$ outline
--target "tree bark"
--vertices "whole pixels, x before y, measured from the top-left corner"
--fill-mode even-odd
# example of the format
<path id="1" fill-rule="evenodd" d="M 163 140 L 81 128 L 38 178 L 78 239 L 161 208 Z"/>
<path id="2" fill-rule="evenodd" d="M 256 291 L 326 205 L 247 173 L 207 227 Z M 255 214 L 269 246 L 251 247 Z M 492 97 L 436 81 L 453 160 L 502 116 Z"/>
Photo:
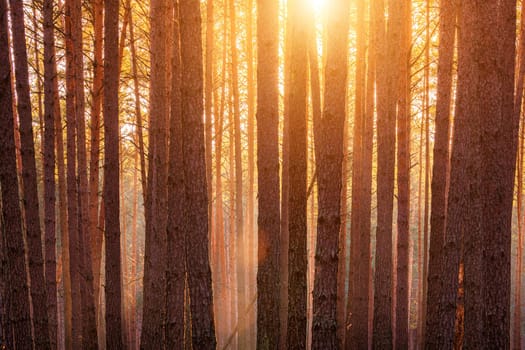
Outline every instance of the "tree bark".
<path id="1" fill-rule="evenodd" d="M 315 143 L 319 150 L 316 165 L 318 180 L 318 204 L 317 243 L 315 261 L 315 278 L 313 296 L 313 312 L 312 349 L 318 349 L 334 348 L 338 347 L 336 314 L 337 296 L 338 240 L 340 231 L 341 217 L 342 165 L 343 164 L 346 109 L 346 89 L 341 87 L 347 85 L 347 55 L 349 23 L 349 5 L 347 1 L 336 1 L 331 4 L 331 18 L 327 28 L 328 41 L 327 45 L 327 58 L 325 71 L 324 106 L 318 136 L 320 141 Z"/>
<path id="2" fill-rule="evenodd" d="M 35 152 L 32 123 L 31 104 L 28 65 L 28 59 L 25 38 L 24 11 L 22 1 L 10 0 L 10 9 L 13 38 L 13 52 L 15 71 L 18 115 L 20 123 L 20 139 L 21 143 L 23 198 L 25 222 L 29 262 L 29 270 L 31 282 L 30 290 L 33 309 L 33 320 L 35 347 L 46 349 L 50 348 L 47 308 L 47 298 L 45 285 L 42 243 L 42 234 L 40 225 Z"/>
<path id="3" fill-rule="evenodd" d="M 202 119 L 203 112 L 203 73 L 200 2 L 196 0 L 188 0 L 180 2 L 180 20 L 182 73 L 181 78 L 182 110 L 183 148 L 185 192 L 185 218 L 183 226 L 188 238 L 186 244 L 188 276 L 190 295 L 192 334 L 192 344 L 195 349 L 215 349 L 216 343 L 213 308 L 211 272 L 209 261 L 208 246 L 209 239 L 208 222 L 208 202 L 206 186 L 206 176 L 204 127 Z"/>
<path id="4" fill-rule="evenodd" d="M 290 45 L 290 75 L 289 114 L 289 198 L 289 220 L 288 224 L 289 238 L 288 265 L 288 307 L 287 346 L 299 349 L 306 349 L 307 331 L 307 194 L 307 140 L 306 105 L 307 49 L 305 39 L 307 35 L 306 25 L 304 22 L 305 14 L 302 6 L 294 0 L 288 6 L 291 23 Z"/>
<path id="5" fill-rule="evenodd" d="M 377 0 L 375 4 L 377 16 L 376 26 L 377 40 L 376 46 L 377 64 L 377 136 L 378 142 L 377 151 L 378 155 L 377 168 L 377 214 L 375 278 L 373 329 L 372 345 L 374 349 L 381 348 L 389 348 L 393 347 L 392 332 L 392 229 L 395 161 L 395 101 L 393 97 L 395 86 L 395 82 L 392 70 L 388 69 L 389 60 L 397 62 L 395 58 L 397 48 L 392 44 L 393 40 L 389 35 L 387 46 L 385 27 L 384 0 Z"/>
<path id="6" fill-rule="evenodd" d="M 258 231 L 257 308 L 257 347 L 263 349 L 277 349 L 279 345 L 280 333 L 280 266 L 280 209 L 279 154 L 278 129 L 279 125 L 278 58 L 278 41 L 279 29 L 278 16 L 279 6 L 277 1 L 269 1 L 257 0 L 257 109 L 256 113 L 257 123 L 258 215 L 257 221 Z"/>
<path id="7" fill-rule="evenodd" d="M 2 234 L 5 245 L 7 268 L 5 284 L 7 288 L 7 312 L 13 337 L 9 346 L 24 349 L 33 349 L 33 339 L 31 331 L 30 299 L 26 266 L 19 193 L 17 174 L 16 157 L 14 134 L 14 122 L 12 104 L 11 73 L 9 64 L 1 64 L 0 69 L 0 103 L 3 107 L 0 111 L 0 160 L 2 165 L 0 169 L 0 181 L 2 204 Z M 8 22 L 7 0 L 0 0 L 0 61 L 9 63 Z"/>
<path id="8" fill-rule="evenodd" d="M 433 154 L 431 193 L 430 239 L 428 261 L 428 287 L 425 306 L 426 310 L 426 320 L 421 337 L 421 342 L 427 346 L 437 346 L 439 329 L 438 308 L 442 285 L 440 276 L 443 270 L 443 247 L 444 243 L 447 207 L 447 187 L 450 166 L 449 159 L 450 125 L 450 109 L 452 89 L 452 80 L 456 18 L 456 12 L 453 0 L 440 0 L 440 9 L 438 79 L 435 124 L 435 136 Z"/>
<path id="9" fill-rule="evenodd" d="M 55 121 L 57 109 L 55 106 L 55 95 L 57 92 L 55 88 L 57 77 L 55 50 L 55 44 L 53 10 L 54 0 L 45 0 L 43 6 L 44 48 L 44 121 L 45 125 L 44 134 L 44 186 L 45 238 L 45 274 L 46 284 L 50 346 L 51 349 L 56 349 L 58 337 L 57 320 L 58 315 L 57 304 L 56 247 L 56 201 L 55 162 Z"/>
<path id="10" fill-rule="evenodd" d="M 104 20 L 104 92 L 103 101 L 104 123 L 104 215 L 105 223 L 104 227 L 105 251 L 105 305 L 106 313 L 105 317 L 106 325 L 106 345 L 109 350 L 123 348 L 122 290 L 121 254 L 119 206 L 119 119 L 119 104 L 118 91 L 119 81 L 118 58 L 118 22 L 119 4 L 118 0 L 107 0 L 104 4 L 105 15 Z"/>

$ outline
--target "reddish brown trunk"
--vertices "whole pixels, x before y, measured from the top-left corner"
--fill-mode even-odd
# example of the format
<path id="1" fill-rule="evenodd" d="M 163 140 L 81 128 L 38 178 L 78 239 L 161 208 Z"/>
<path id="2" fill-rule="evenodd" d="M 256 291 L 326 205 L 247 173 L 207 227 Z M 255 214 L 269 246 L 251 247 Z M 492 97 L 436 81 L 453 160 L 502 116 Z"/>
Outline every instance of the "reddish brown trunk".
<path id="1" fill-rule="evenodd" d="M 30 298 L 27 277 L 22 225 L 22 217 L 20 208 L 17 173 L 12 102 L 11 73 L 9 64 L 1 64 L 0 69 L 0 103 L 3 107 L 0 111 L 0 160 L 2 164 L 0 168 L 0 182 L 2 202 L 2 239 L 6 254 L 7 269 L 5 284 L 7 288 L 9 326 L 11 327 L 12 337 L 8 337 L 8 346 L 23 349 L 30 349 L 34 346 L 31 331 Z M 0 0 L 0 61 L 9 63 L 8 22 L 7 0 Z"/>
<path id="2" fill-rule="evenodd" d="M 208 221 L 208 202 L 206 186 L 206 176 L 204 126 L 202 121 L 203 109 L 203 74 L 200 3 L 198 0 L 180 2 L 181 63 L 182 68 L 181 75 L 182 116 L 183 144 L 183 160 L 185 188 L 185 207 L 183 227 L 187 234 L 186 247 L 191 311 L 192 345 L 194 349 L 215 349 L 216 343 L 213 308 L 211 272 L 209 261 L 208 244 L 209 240 Z"/>
<path id="3" fill-rule="evenodd" d="M 280 264 L 280 218 L 279 177 L 279 147 L 278 136 L 279 120 L 278 105 L 279 101 L 278 82 L 278 12 L 279 8 L 278 1 L 267 1 L 257 0 L 257 7 L 257 52 L 257 149 L 258 189 L 258 213 L 257 224 L 258 228 L 257 312 L 257 347 L 263 348 L 274 349 L 278 347 L 280 340 L 280 297 L 281 285 L 279 268 Z"/>
<path id="4" fill-rule="evenodd" d="M 22 164 L 22 182 L 24 211 L 29 263 L 29 270 L 31 281 L 31 297 L 33 308 L 33 321 L 35 341 L 35 347 L 46 349 L 50 347 L 47 308 L 47 299 L 44 275 L 44 269 L 39 212 L 39 207 L 34 142 L 33 135 L 30 92 L 28 68 L 28 61 L 25 38 L 24 11 L 22 2 L 10 0 L 10 10 L 13 35 L 13 53 L 15 69 L 18 117 L 20 122 L 20 133 Z"/>

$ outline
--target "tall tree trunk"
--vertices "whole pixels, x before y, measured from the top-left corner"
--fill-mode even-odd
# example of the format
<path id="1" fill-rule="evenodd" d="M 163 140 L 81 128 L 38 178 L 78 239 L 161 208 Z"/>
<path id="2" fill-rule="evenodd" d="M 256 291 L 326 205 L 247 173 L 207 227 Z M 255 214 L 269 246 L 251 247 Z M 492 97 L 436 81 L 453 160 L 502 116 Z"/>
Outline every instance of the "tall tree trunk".
<path id="1" fill-rule="evenodd" d="M 258 233 L 257 307 L 257 347 L 263 349 L 278 349 L 280 338 L 280 277 L 280 206 L 279 153 L 278 130 L 279 126 L 278 57 L 279 27 L 278 18 L 279 6 L 278 1 L 269 1 L 257 0 L 257 109 L 256 113 L 257 121 L 258 215 L 257 221 Z"/>
<path id="2" fill-rule="evenodd" d="M 97 348 L 97 335 L 95 301 L 93 297 L 93 278 L 91 264 L 91 247 L 88 238 L 89 221 L 88 210 L 89 190 L 88 186 L 86 144 L 85 119 L 84 69 L 83 59 L 82 4 L 81 0 L 73 0 L 71 10 L 71 27 L 73 50 L 73 57 L 75 66 L 76 78 L 76 88 L 75 92 L 76 106 L 76 128 L 77 156 L 78 220 L 78 232 L 79 258 L 78 262 L 80 274 L 80 286 L 82 317 L 82 340 L 86 348 Z"/>
<path id="3" fill-rule="evenodd" d="M 237 322 L 239 330 L 238 335 L 238 345 L 240 349 L 246 348 L 247 336 L 245 326 L 245 319 L 247 302 L 246 293 L 246 250 L 243 213 L 243 178 L 242 159 L 241 136 L 240 109 L 238 75 L 237 30 L 237 23 L 235 5 L 235 0 L 229 0 L 228 4 L 228 8 L 230 19 L 230 36 L 232 93 L 233 101 L 233 114 L 235 134 L 234 142 L 235 148 L 235 229 L 237 238 L 236 242 L 237 272 L 237 305 L 238 313 Z"/>
<path id="4" fill-rule="evenodd" d="M 441 273 L 443 269 L 443 248 L 445 237 L 445 230 L 447 207 L 447 186 L 449 175 L 450 110 L 451 104 L 454 45 L 456 21 L 456 12 L 453 0 L 440 0 L 440 11 L 438 77 L 435 125 L 436 130 L 434 142 L 431 190 L 430 238 L 428 260 L 428 284 L 425 307 L 426 311 L 425 322 L 421 337 L 423 343 L 429 346 L 437 346 L 438 342 L 439 324 L 438 312 L 439 298 L 441 294 Z"/>
<path id="5" fill-rule="evenodd" d="M 45 123 L 44 138 L 44 191 L 45 233 L 45 266 L 49 332 L 51 349 L 56 349 L 58 336 L 57 331 L 57 319 L 58 315 L 57 304 L 56 248 L 56 201 L 55 162 L 55 121 L 57 109 L 55 106 L 55 86 L 57 78 L 55 51 L 54 20 L 53 8 L 54 4 L 54 0 L 46 0 L 43 5 L 44 49 L 44 121 Z"/>
<path id="6" fill-rule="evenodd" d="M 206 0 L 206 17 L 205 70 L 205 80 L 204 84 L 205 90 L 205 141 L 206 163 L 206 176 L 209 202 L 208 200 L 208 226 L 212 234 L 211 237 L 216 237 L 213 234 L 212 217 L 213 199 L 212 166 L 212 142 L 213 136 L 212 132 L 213 120 L 212 114 L 213 106 L 213 69 L 214 47 L 214 0 Z"/>
<path id="7" fill-rule="evenodd" d="M 409 272 L 410 262 L 410 232 L 409 228 L 410 218 L 410 122 L 411 118 L 410 97 L 410 72 L 411 22 L 411 6 L 409 1 L 403 0 L 397 2 L 397 6 L 392 12 L 392 18 L 395 12 L 399 18 L 399 43 L 395 49 L 400 51 L 398 65 L 399 73 L 397 82 L 398 86 L 397 111 L 397 135 L 398 139 L 397 154 L 397 259 L 396 303 L 395 308 L 396 315 L 395 338 L 396 348 L 405 349 L 409 347 L 409 296 L 410 276 Z"/>
<path id="8" fill-rule="evenodd" d="M 509 346 L 510 338 L 511 243 L 512 229 L 512 212 L 519 125 L 519 118 L 513 114 L 514 100 L 516 17 L 516 1 L 507 0 L 500 2 L 496 13 L 494 5 L 484 4 L 482 18 L 487 18 L 487 24 L 483 27 L 479 37 L 487 48 L 484 52 L 490 65 L 483 65 L 481 81 L 486 83 L 481 94 L 481 110 L 486 112 L 481 114 L 482 136 L 481 140 L 482 168 L 483 179 L 481 183 L 483 206 L 483 217 L 482 224 L 483 236 L 482 255 L 484 276 L 482 304 L 475 307 L 484 307 L 484 328 L 485 336 L 482 343 L 501 348 Z M 465 346 L 470 346 L 468 335 L 469 328 L 474 319 L 467 320 L 467 308 L 465 314 Z M 467 288 L 468 273 L 465 265 L 465 303 L 469 294 L 477 292 Z"/>
<path id="9" fill-rule="evenodd" d="M 317 243 L 315 259 L 315 277 L 313 297 L 313 314 L 312 349 L 319 349 L 334 348 L 338 347 L 336 318 L 337 292 L 338 242 L 341 220 L 341 208 L 342 168 L 344 153 L 343 147 L 345 132 L 346 105 L 345 101 L 346 90 L 339 87 L 347 85 L 347 55 L 340 52 L 346 53 L 348 45 L 349 17 L 349 3 L 345 1 L 335 1 L 331 4 L 332 16 L 327 28 L 328 41 L 324 95 L 324 106 L 319 128 L 317 147 L 319 147 L 319 156 L 316 160 L 316 167 L 318 179 L 318 204 Z"/>
<path id="10" fill-rule="evenodd" d="M 366 288 L 368 277 L 368 265 L 366 260 L 361 260 L 361 252 L 370 246 L 369 240 L 361 242 L 364 231 L 363 222 L 367 219 L 364 215 L 362 205 L 364 193 L 363 189 L 364 173 L 363 175 L 364 130 L 366 114 L 365 108 L 366 88 L 366 41 L 365 18 L 365 1 L 361 0 L 357 6 L 357 23 L 356 34 L 357 38 L 356 53 L 355 113 L 352 158 L 352 203 L 350 273 L 348 306 L 348 322 L 352 327 L 345 328 L 348 334 L 346 348 L 366 348 L 368 343 L 368 288 Z"/>
<path id="11" fill-rule="evenodd" d="M 99 184 L 100 132 L 100 122 L 103 91 L 103 62 L 102 58 L 103 44 L 103 0 L 97 0 L 93 2 L 93 21 L 94 41 L 93 74 L 90 129 L 90 137 L 89 188 L 89 231 L 92 261 L 94 299 L 96 301 L 97 316 L 100 312 L 100 307 L 98 302 L 100 293 L 102 242 L 103 232 L 99 227 L 98 217 L 99 213 Z"/>
<path id="12" fill-rule="evenodd" d="M 202 120 L 203 108 L 203 74 L 200 3 L 198 0 L 189 0 L 180 3 L 181 63 L 182 69 L 181 82 L 182 109 L 183 149 L 183 160 L 185 188 L 185 209 L 183 226 L 188 238 L 186 244 L 189 289 L 190 293 L 192 336 L 192 344 L 195 349 L 215 349 L 216 343 L 213 309 L 211 271 L 209 263 L 208 244 L 209 240 L 208 221 L 208 201 L 206 187 L 206 169 L 204 143 L 204 128 Z"/>
<path id="13" fill-rule="evenodd" d="M 67 198 L 69 249 L 69 266 L 64 265 L 65 269 L 69 268 L 69 272 L 71 283 L 71 348 L 76 349 L 82 347 L 82 323 L 79 261 L 81 257 L 80 252 L 79 231 L 78 198 L 78 193 L 76 173 L 76 129 L 77 114 L 76 91 L 78 88 L 76 78 L 76 64 L 74 55 L 72 25 L 74 8 L 73 0 L 69 0 L 65 2 L 65 24 L 66 58 L 66 112 L 67 134 Z"/>
<path id="14" fill-rule="evenodd" d="M 149 151 L 150 155 L 146 201 L 146 229 L 144 279 L 144 316 L 141 344 L 141 348 L 145 349 L 162 347 L 164 343 L 164 325 L 166 313 L 165 306 L 166 301 L 165 296 L 166 284 L 165 275 L 166 253 L 167 167 L 167 146 L 168 113 L 169 109 L 168 100 L 168 90 L 166 56 L 168 13 L 168 7 L 167 0 L 155 0 L 150 3 L 151 23 L 150 39 L 151 53 L 150 121 L 149 136 L 150 144 Z"/>
<path id="15" fill-rule="evenodd" d="M 167 234 L 168 243 L 167 294 L 166 306 L 167 312 L 166 339 L 166 348 L 175 348 L 184 342 L 184 328 L 189 326 L 184 324 L 184 296 L 186 269 L 186 253 L 185 249 L 186 237 L 183 230 L 184 210 L 184 186 L 182 137 L 183 133 L 181 107 L 181 58 L 179 25 L 180 21 L 178 4 L 175 4 L 173 42 L 171 94 L 169 161 L 168 190 L 168 211 Z"/>
<path id="16" fill-rule="evenodd" d="M 377 0 L 375 4 L 376 10 L 376 25 L 377 41 L 376 45 L 377 65 L 377 135 L 378 143 L 377 150 L 378 154 L 377 175 L 377 214 L 375 278 L 373 329 L 372 348 L 392 348 L 392 229 L 395 161 L 395 116 L 396 105 L 393 99 L 394 81 L 393 72 L 387 68 L 390 60 L 395 61 L 397 47 L 391 44 L 392 40 L 389 38 L 389 45 L 387 45 L 385 27 L 384 0 Z"/>
<path id="17" fill-rule="evenodd" d="M 118 22 L 119 4 L 118 0 L 109 0 L 104 3 L 105 16 L 104 21 L 105 42 L 104 49 L 104 95 L 103 99 L 104 125 L 104 209 L 105 271 L 105 305 L 106 313 L 105 317 L 106 325 L 106 345 L 109 350 L 123 349 L 122 289 L 121 254 L 119 206 L 119 106 L 118 90 L 119 82 L 118 57 Z"/>
<path id="18" fill-rule="evenodd" d="M 28 60 L 26 47 L 23 2 L 11 0 L 10 4 L 13 38 L 13 53 L 15 69 L 18 117 L 20 122 L 20 133 L 22 164 L 23 200 L 29 262 L 29 270 L 31 281 L 31 297 L 33 308 L 33 321 L 35 341 L 35 347 L 46 349 L 50 348 L 47 309 L 47 299 L 44 275 L 44 269 L 38 196 L 34 141 L 33 136 L 31 106 L 28 66 Z"/>
<path id="19" fill-rule="evenodd" d="M 32 349 L 33 343 L 30 309 L 30 301 L 22 226 L 22 217 L 20 207 L 19 188 L 18 184 L 14 133 L 14 122 L 12 104 L 11 73 L 9 64 L 1 64 L 0 69 L 0 103 L 3 107 L 0 111 L 0 160 L 2 165 L 0 169 L 0 182 L 2 203 L 2 236 L 5 246 L 7 269 L 5 284 L 7 288 L 7 303 L 9 323 L 13 334 L 12 342 L 6 345 L 23 349 Z M 0 60 L 5 63 L 10 61 L 9 57 L 7 0 L 0 0 Z"/>
<path id="20" fill-rule="evenodd" d="M 289 238 L 288 265 L 288 308 L 287 345 L 299 349 L 306 349 L 307 321 L 307 197 L 306 193 L 307 187 L 307 140 L 306 105 L 307 49 L 305 40 L 307 33 L 306 26 L 303 20 L 305 16 L 303 8 L 298 1 L 293 0 L 288 6 L 291 23 L 290 45 L 290 80 L 289 109 L 289 182 L 289 220 L 288 224 Z"/>
<path id="21" fill-rule="evenodd" d="M 256 273 L 255 266 L 256 258 L 255 254 L 256 240 L 254 221 L 254 212 L 255 200 L 254 196 L 255 176 L 255 151 L 254 146 L 255 130 L 255 96 L 256 90 L 254 72 L 254 56 L 253 45 L 254 41 L 253 32 L 253 11 L 254 9 L 253 0 L 247 0 L 246 9 L 246 44 L 247 76 L 247 149 L 248 187 L 247 191 L 246 230 L 246 249 L 247 283 L 246 302 L 250 305 L 256 293 Z M 256 308 L 250 308 L 246 322 L 249 326 L 247 337 L 248 337 L 248 348 L 256 348 Z"/>

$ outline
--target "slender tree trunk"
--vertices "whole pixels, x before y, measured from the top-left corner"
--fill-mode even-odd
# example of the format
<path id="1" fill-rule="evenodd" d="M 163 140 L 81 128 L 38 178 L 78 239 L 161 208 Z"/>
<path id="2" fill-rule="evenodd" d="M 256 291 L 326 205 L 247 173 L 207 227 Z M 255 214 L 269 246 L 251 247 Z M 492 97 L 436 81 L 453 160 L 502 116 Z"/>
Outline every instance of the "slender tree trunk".
<path id="1" fill-rule="evenodd" d="M 144 317 L 141 344 L 141 349 L 159 348 L 163 347 L 165 330 L 164 325 L 166 313 L 165 306 L 166 302 L 165 295 L 166 285 L 165 274 L 166 252 L 167 186 L 167 156 L 168 102 L 168 91 L 166 54 L 168 14 L 168 5 L 166 0 L 156 0 L 151 2 L 150 18 L 151 26 L 150 36 L 151 54 L 150 120 L 149 137 L 150 143 L 149 152 L 150 156 L 146 202 L 146 229 L 144 279 Z"/>
<path id="2" fill-rule="evenodd" d="M 122 288 L 121 254 L 119 204 L 119 108 L 118 89 L 119 81 L 118 58 L 118 22 L 119 4 L 118 0 L 109 0 L 104 3 L 105 16 L 104 21 L 105 42 L 104 49 L 104 95 L 103 99 L 104 119 L 104 198 L 104 217 L 105 223 L 104 227 L 105 253 L 105 305 L 106 313 L 105 317 L 106 325 L 106 345 L 109 350 L 123 349 Z"/>
<path id="3" fill-rule="evenodd" d="M 213 101 L 213 91 L 214 87 L 213 80 L 214 39 L 214 0 L 208 0 L 206 3 L 206 17 L 205 70 L 205 80 L 204 84 L 205 90 L 205 141 L 206 163 L 206 176 L 209 202 L 208 200 L 208 226 L 210 229 L 211 237 L 216 237 L 213 233 L 212 218 L 213 199 L 212 166 L 212 142 L 213 136 L 212 131 L 213 123 L 212 119 Z"/>
<path id="4" fill-rule="evenodd" d="M 56 196 L 55 167 L 55 121 L 57 109 L 55 106 L 55 85 L 57 78 L 55 51 L 53 0 L 46 0 L 43 5 L 44 49 L 44 121 L 45 123 L 44 138 L 44 184 L 45 238 L 45 267 L 47 295 L 48 318 L 50 342 L 51 349 L 56 349 L 58 337 L 57 330 L 57 318 L 58 314 L 57 305 L 56 247 Z"/>
<path id="5" fill-rule="evenodd" d="M 170 136 L 169 153 L 168 192 L 168 221 L 167 225 L 168 251 L 167 257 L 168 261 L 167 276 L 167 304 L 166 347 L 172 349 L 184 343 L 184 296 L 186 269 L 186 253 L 185 249 L 186 237 L 183 230 L 184 210 L 184 175 L 182 171 L 183 167 L 182 121 L 181 106 L 181 59 L 179 25 L 180 19 L 179 15 L 178 4 L 175 5 L 174 31 L 171 91 Z"/>
<path id="6" fill-rule="evenodd" d="M 373 329 L 372 348 L 389 348 L 393 347 L 392 340 L 392 230 L 394 181 L 395 151 L 395 100 L 393 100 L 394 81 L 393 72 L 387 68 L 390 60 L 396 62 L 395 58 L 396 54 L 392 52 L 399 49 L 392 44 L 392 38 L 389 38 L 387 46 L 385 27 L 384 0 L 377 0 L 375 4 L 376 10 L 376 25 L 377 41 L 376 45 L 377 65 L 377 135 L 378 143 L 377 150 L 378 154 L 377 177 L 377 214 L 375 278 Z"/>
<path id="7" fill-rule="evenodd" d="M 437 346 L 439 329 L 438 306 L 441 293 L 441 274 L 443 270 L 443 248 L 445 237 L 445 231 L 447 207 L 447 187 L 450 166 L 449 161 L 450 123 L 450 108 L 451 102 L 455 30 L 456 24 L 456 11 L 452 0 L 440 0 L 439 52 L 437 94 L 435 124 L 436 129 L 434 143 L 431 189 L 431 194 L 430 237 L 428 259 L 428 284 L 425 307 L 426 311 L 425 321 L 420 341 L 427 346 Z"/>
<path id="8" fill-rule="evenodd" d="M 288 307 L 287 346 L 302 349 L 306 348 L 307 322 L 307 199 L 306 191 L 307 187 L 307 157 L 306 88 L 307 66 L 307 49 L 305 40 L 307 33 L 306 26 L 303 22 L 304 14 L 303 6 L 294 0 L 288 6 L 291 23 L 290 45 L 290 78 L 289 111 L 289 194 L 289 220 L 288 224 L 289 238 L 288 265 Z"/>
<path id="9" fill-rule="evenodd" d="M 89 188 L 89 230 L 92 261 L 94 299 L 96 302 L 97 316 L 100 312 L 100 307 L 98 303 L 100 292 L 102 241 L 103 232 L 99 227 L 98 217 L 99 211 L 99 187 L 100 137 L 101 104 L 103 95 L 103 63 L 102 59 L 103 41 L 103 0 L 97 0 L 93 2 L 93 20 L 94 42 L 93 73 L 90 132 L 91 138 L 90 137 Z"/>
<path id="10" fill-rule="evenodd" d="M 214 323 L 211 273 L 208 250 L 209 233 L 207 224 L 208 210 L 208 201 L 206 187 L 206 169 L 204 143 L 204 126 L 201 117 L 203 113 L 203 74 L 200 3 L 198 0 L 180 2 L 181 63 L 182 69 L 181 77 L 182 111 L 183 146 L 185 193 L 185 218 L 183 226 L 187 234 L 186 247 L 191 310 L 192 338 L 192 344 L 194 349 L 215 349 L 216 345 L 215 328 Z"/>
<path id="11" fill-rule="evenodd" d="M 50 347 L 47 308 L 47 299 L 44 275 L 44 268 L 39 211 L 34 141 L 33 134 L 28 66 L 28 61 L 25 38 L 24 11 L 22 2 L 10 0 L 10 9 L 13 37 L 13 52 L 15 67 L 17 102 L 17 108 L 20 125 L 20 133 L 22 164 L 23 200 L 29 262 L 29 270 L 31 281 L 31 297 L 33 308 L 33 321 L 36 348 L 48 349 Z"/>
<path id="12" fill-rule="evenodd" d="M 22 226 L 22 219 L 18 187 L 16 157 L 14 134 L 14 122 L 12 104 L 11 73 L 9 64 L 1 64 L 0 69 L 0 103 L 3 107 L 0 111 L 0 160 L 2 165 L 0 169 L 0 182 L 2 203 L 2 234 L 5 245 L 7 268 L 5 284 L 7 288 L 7 312 L 13 338 L 8 338 L 8 346 L 23 349 L 33 349 L 33 339 L 31 331 L 30 299 L 27 274 Z M 10 61 L 9 57 L 7 0 L 0 0 L 0 60 L 5 63 Z"/>
<path id="13" fill-rule="evenodd" d="M 254 9 L 253 0 L 247 0 L 246 9 L 246 49 L 247 71 L 247 107 L 248 111 L 247 116 L 247 154 L 248 179 L 246 221 L 246 249 L 247 283 L 246 302 L 250 305 L 256 293 L 256 271 L 255 266 L 256 258 L 255 254 L 256 240 L 254 221 L 254 212 L 255 200 L 254 196 L 255 174 L 255 151 L 254 146 L 255 130 L 255 98 L 256 88 L 254 76 L 253 42 L 253 11 Z M 256 348 L 256 308 L 250 308 L 246 322 L 249 326 L 247 337 L 248 337 L 248 348 Z"/>
<path id="14" fill-rule="evenodd" d="M 71 322 L 71 348 L 76 349 L 82 347 L 82 325 L 81 302 L 80 279 L 80 268 L 79 261 L 81 257 L 80 252 L 79 231 L 78 198 L 78 193 L 76 173 L 76 129 L 77 116 L 76 89 L 78 89 L 76 75 L 76 64 L 74 54 L 72 26 L 74 6 L 71 0 L 65 2 L 66 70 L 66 101 L 67 145 L 67 197 L 68 219 L 69 253 L 69 266 L 63 268 L 69 268 L 69 272 L 71 283 L 71 301 L 72 305 Z"/>
<path id="15" fill-rule="evenodd" d="M 396 348 L 407 349 L 409 345 L 409 315 L 410 275 L 409 271 L 410 263 L 410 232 L 409 228 L 410 218 L 410 117 L 411 110 L 410 105 L 410 76 L 411 18 L 411 6 L 409 1 L 404 0 L 397 2 L 396 8 L 392 13 L 393 18 L 395 10 L 399 11 L 399 45 L 397 49 L 400 53 L 398 62 L 399 66 L 398 86 L 397 129 L 398 144 L 397 149 L 397 264 L 396 299 L 395 311 L 396 315 L 395 338 Z"/>
<path id="16" fill-rule="evenodd" d="M 278 349 L 280 338 L 280 279 L 280 210 L 279 153 L 278 130 L 279 126 L 278 57 L 278 41 L 279 29 L 278 16 L 279 6 L 278 1 L 269 1 L 257 0 L 257 7 L 257 109 L 256 113 L 257 121 L 258 215 L 257 221 L 258 231 L 257 310 L 257 347 L 263 349 Z"/>
<path id="17" fill-rule="evenodd" d="M 338 347 L 336 313 L 337 297 L 338 240 L 341 227 L 341 200 L 342 180 L 346 110 L 345 105 L 346 90 L 339 87 L 347 85 L 347 55 L 337 53 L 347 53 L 349 24 L 349 5 L 347 1 L 337 1 L 332 4 L 332 18 L 327 27 L 328 40 L 326 70 L 324 94 L 324 107 L 318 135 L 319 142 L 315 143 L 319 150 L 319 156 L 316 160 L 316 167 L 318 179 L 318 205 L 317 242 L 315 261 L 315 277 L 313 297 L 313 314 L 312 349 L 318 349 L 334 348 Z"/>

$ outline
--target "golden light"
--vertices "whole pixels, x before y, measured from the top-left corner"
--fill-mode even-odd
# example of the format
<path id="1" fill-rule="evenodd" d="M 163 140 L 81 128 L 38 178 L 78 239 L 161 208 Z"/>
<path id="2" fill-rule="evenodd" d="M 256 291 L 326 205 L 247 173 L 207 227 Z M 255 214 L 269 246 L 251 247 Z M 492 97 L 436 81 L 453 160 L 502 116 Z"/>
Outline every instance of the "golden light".
<path id="1" fill-rule="evenodd" d="M 309 0 L 311 6 L 312 6 L 314 10 L 317 14 L 321 14 L 325 9 L 326 5 L 329 0 Z"/>

